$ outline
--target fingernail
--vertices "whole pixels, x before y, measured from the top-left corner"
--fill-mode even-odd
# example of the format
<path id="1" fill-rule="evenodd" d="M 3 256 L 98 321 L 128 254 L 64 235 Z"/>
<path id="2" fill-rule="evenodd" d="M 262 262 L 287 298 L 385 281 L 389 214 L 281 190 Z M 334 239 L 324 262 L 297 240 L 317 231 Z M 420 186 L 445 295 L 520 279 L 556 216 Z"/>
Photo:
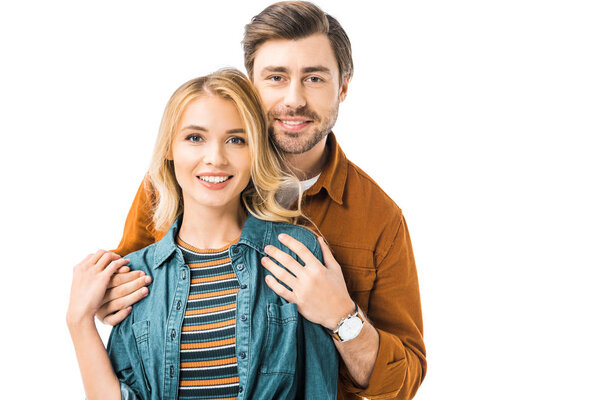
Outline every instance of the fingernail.
<path id="1" fill-rule="evenodd" d="M 148 284 L 152 282 L 152 278 L 150 276 L 146 276 L 144 280 L 145 283 Z"/>
<path id="2" fill-rule="evenodd" d="M 132 306 L 128 306 L 126 310 L 128 311 L 128 312 L 132 310 Z"/>
<path id="3" fill-rule="evenodd" d="M 278 238 L 281 240 L 286 238 L 287 236 L 288 235 L 282 233 L 278 235 Z"/>
<path id="4" fill-rule="evenodd" d="M 149 292 L 147 287 L 143 287 L 142 289 L 142 293 L 145 297 Z"/>
<path id="5" fill-rule="evenodd" d="M 140 277 L 145 275 L 146 274 L 142 271 L 139 271 L 139 275 Z"/>
<path id="6" fill-rule="evenodd" d="M 266 253 L 270 253 L 272 249 L 272 247 L 273 246 L 269 245 L 265 247 L 265 251 Z"/>

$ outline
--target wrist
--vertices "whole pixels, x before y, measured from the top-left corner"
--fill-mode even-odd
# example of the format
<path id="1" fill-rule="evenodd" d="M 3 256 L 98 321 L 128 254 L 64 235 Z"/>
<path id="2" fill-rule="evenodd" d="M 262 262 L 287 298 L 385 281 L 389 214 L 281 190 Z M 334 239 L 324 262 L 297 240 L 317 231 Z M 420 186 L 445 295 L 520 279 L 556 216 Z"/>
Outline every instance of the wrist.
<path id="1" fill-rule="evenodd" d="M 93 315 L 82 315 L 75 313 L 68 312 L 66 319 L 67 325 L 70 331 L 75 331 L 86 328 L 90 326 L 95 326 L 94 317 Z"/>
<path id="2" fill-rule="evenodd" d="M 339 323 L 353 313 L 355 309 L 355 302 L 348 296 L 341 304 L 341 305 L 331 319 L 323 326 L 333 332 L 338 327 Z"/>

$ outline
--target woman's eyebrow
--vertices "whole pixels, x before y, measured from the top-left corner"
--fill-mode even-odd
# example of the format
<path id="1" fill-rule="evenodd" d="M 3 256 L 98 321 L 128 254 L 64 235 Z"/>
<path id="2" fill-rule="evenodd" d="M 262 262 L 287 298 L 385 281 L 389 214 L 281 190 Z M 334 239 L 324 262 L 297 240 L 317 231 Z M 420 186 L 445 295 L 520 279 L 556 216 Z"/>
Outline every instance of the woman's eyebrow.
<path id="1" fill-rule="evenodd" d="M 208 132 L 208 128 L 207 130 L 205 127 L 197 125 L 189 125 L 181 129 L 184 130 L 189 130 L 187 129 L 196 130 L 207 132 Z"/>
<path id="2" fill-rule="evenodd" d="M 228 130 L 226 132 L 227 134 L 244 133 L 245 135 L 245 130 L 242 128 L 236 128 L 238 129 L 234 129 Z"/>

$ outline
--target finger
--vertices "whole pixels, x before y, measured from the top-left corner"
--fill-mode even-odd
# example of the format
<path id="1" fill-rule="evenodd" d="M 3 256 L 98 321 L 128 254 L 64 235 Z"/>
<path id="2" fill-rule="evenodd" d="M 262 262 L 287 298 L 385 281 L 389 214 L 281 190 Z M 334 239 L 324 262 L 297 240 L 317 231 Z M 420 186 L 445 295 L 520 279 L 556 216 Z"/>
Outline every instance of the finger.
<path id="1" fill-rule="evenodd" d="M 109 289 L 135 280 L 145 275 L 143 271 L 135 271 L 113 274 L 110 279 L 108 287 Z M 130 268 L 128 267 L 120 267 L 119 271 L 125 268 Z"/>
<path id="2" fill-rule="evenodd" d="M 107 303 L 103 304 L 96 314 L 99 319 L 102 320 L 107 316 L 118 311 L 134 304 L 141 300 L 147 296 L 149 292 L 147 287 L 144 287 L 124 297 L 120 297 Z"/>
<path id="3" fill-rule="evenodd" d="M 116 273 L 117 270 L 123 266 L 129 263 L 129 259 L 121 258 L 114 260 L 104 269 L 103 273 L 107 274 L 107 275 L 111 276 Z"/>
<path id="4" fill-rule="evenodd" d="M 122 267 L 116 272 L 120 274 L 126 273 L 130 271 L 130 268 L 127 266 L 123 266 L 125 267 Z"/>
<path id="5" fill-rule="evenodd" d="M 281 284 L 271 275 L 267 275 L 265 278 L 266 283 L 275 293 L 289 302 L 295 302 L 294 293 L 286 288 Z"/>
<path id="6" fill-rule="evenodd" d="M 265 246 L 265 251 L 269 256 L 278 261 L 281 265 L 285 266 L 288 270 L 296 276 L 299 276 L 303 271 L 303 266 L 296 261 L 292 256 L 276 247 L 271 245 Z"/>
<path id="7" fill-rule="evenodd" d="M 131 313 L 132 309 L 132 307 L 131 306 L 114 313 L 107 316 L 102 320 L 101 321 L 105 324 L 109 325 L 114 326 L 121 322 Z"/>
<path id="8" fill-rule="evenodd" d="M 305 245 L 294 238 L 286 234 L 278 234 L 278 240 L 291 250 L 303 261 L 305 265 L 316 263 L 321 263 L 314 255 Z"/>
<path id="9" fill-rule="evenodd" d="M 136 279 L 107 290 L 105 294 L 104 298 L 102 302 L 103 304 L 121 297 L 123 297 L 133 293 L 137 290 L 142 288 L 150 284 L 152 280 L 150 276 L 144 276 Z"/>
<path id="10" fill-rule="evenodd" d="M 93 267 L 97 272 L 101 272 L 102 271 L 113 261 L 120 258 L 120 256 L 119 256 L 114 253 L 109 252 L 105 252 L 95 264 Z"/>
<path id="11" fill-rule="evenodd" d="M 91 266 L 95 265 L 106 252 L 105 250 L 100 249 L 96 251 L 97 252 L 89 255 L 92 256 L 88 260 Z"/>
<path id="12" fill-rule="evenodd" d="M 323 256 L 324 263 L 326 268 L 341 268 L 338 263 L 335 259 L 331 251 L 331 250 L 325 241 L 324 238 L 319 236 L 318 241 L 320 245 Z"/>
<path id="13" fill-rule="evenodd" d="M 261 264 L 274 276 L 282 282 L 293 290 L 297 281 L 297 278 L 283 268 L 278 265 L 272 260 L 268 257 L 263 257 L 261 260 Z"/>

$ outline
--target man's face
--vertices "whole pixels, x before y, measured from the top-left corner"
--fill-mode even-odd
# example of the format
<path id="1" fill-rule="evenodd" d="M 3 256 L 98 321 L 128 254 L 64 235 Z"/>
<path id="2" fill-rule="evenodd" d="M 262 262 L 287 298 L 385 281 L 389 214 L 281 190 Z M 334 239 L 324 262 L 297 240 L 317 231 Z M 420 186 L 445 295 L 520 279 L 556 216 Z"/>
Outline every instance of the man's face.
<path id="1" fill-rule="evenodd" d="M 269 123 L 269 131 L 278 146 L 284 153 L 299 154 L 309 151 L 330 132 L 337 118 L 339 103 L 344 100 L 347 90 L 347 79 L 340 87 L 340 77 L 336 59 L 326 34 L 315 34 L 299 40 L 268 40 L 257 49 L 254 64 L 253 82 L 259 93 L 268 113 Z"/>

